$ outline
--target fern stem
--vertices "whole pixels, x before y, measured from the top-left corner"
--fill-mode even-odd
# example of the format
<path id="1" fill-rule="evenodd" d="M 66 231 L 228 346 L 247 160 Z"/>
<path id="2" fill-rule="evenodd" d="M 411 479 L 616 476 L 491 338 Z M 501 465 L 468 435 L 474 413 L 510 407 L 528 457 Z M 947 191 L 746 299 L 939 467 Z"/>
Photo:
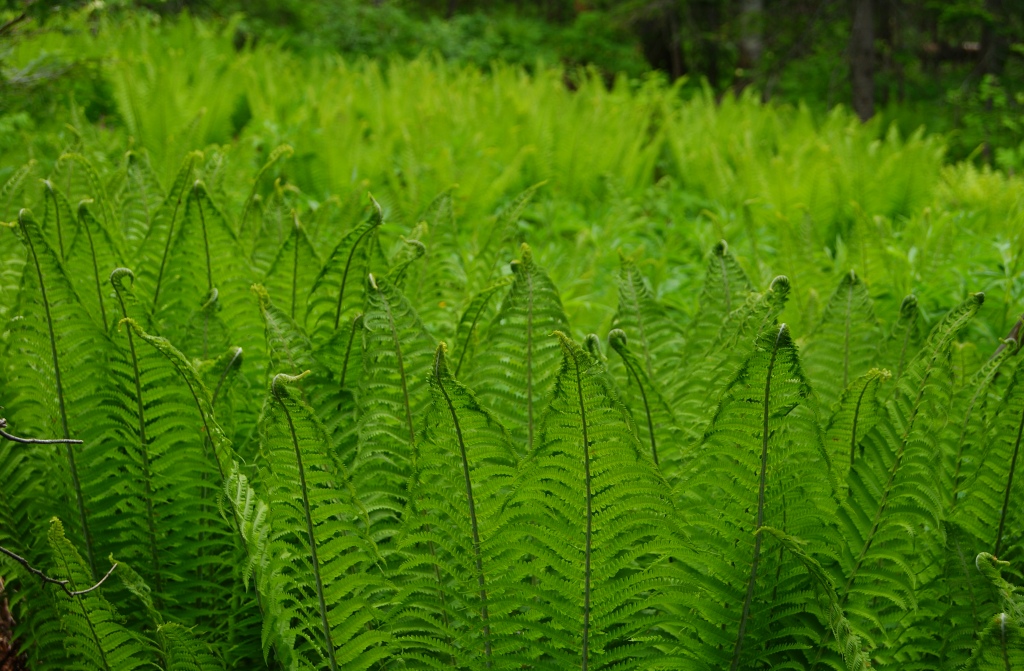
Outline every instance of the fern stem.
<path id="1" fill-rule="evenodd" d="M 461 455 L 468 507 L 470 518 L 474 552 L 481 603 L 481 618 L 483 622 L 485 641 L 486 668 L 490 668 L 492 663 L 491 636 L 488 613 L 486 584 L 483 569 L 478 524 L 466 446 L 458 415 L 450 398 L 441 375 L 441 368 L 444 363 L 444 348 L 442 344 L 438 349 L 434 370 L 435 378 L 444 398 L 453 422 Z"/>
<path id="2" fill-rule="evenodd" d="M 619 353 L 629 374 L 633 377 L 639 389 L 644 408 L 649 434 L 652 456 L 655 466 L 659 466 L 659 463 L 653 419 L 650 409 L 646 391 L 640 377 L 626 357 L 620 350 Z"/>
<path id="3" fill-rule="evenodd" d="M 340 379 L 340 387 L 344 388 L 351 353 L 354 342 L 354 338 L 363 318 L 363 314 L 359 313 L 353 320 L 345 353 Z"/>
<path id="4" fill-rule="evenodd" d="M 205 216 L 202 205 L 202 200 L 200 196 L 202 184 L 197 180 L 193 186 L 193 194 L 195 198 L 200 220 L 204 247 L 206 266 L 208 285 L 208 293 L 212 293 L 214 287 L 212 277 L 212 267 L 210 249 Z"/>
<path id="5" fill-rule="evenodd" d="M 24 221 L 26 210 L 22 210 L 18 217 L 36 269 L 45 313 L 52 360 L 54 370 L 57 399 L 64 440 L 71 440 L 67 412 L 54 326 L 43 273 L 31 234 L 27 230 Z M 79 517 L 82 528 L 90 571 L 94 577 L 96 572 L 92 537 L 86 513 L 83 492 L 72 445 L 65 443 L 65 449 L 73 484 Z"/>
<path id="6" fill-rule="evenodd" d="M 293 217 L 293 233 L 295 242 L 292 273 L 290 316 L 293 321 L 295 318 L 295 309 L 297 301 L 299 259 L 300 231 L 297 213 L 293 209 L 292 213 Z"/>
<path id="7" fill-rule="evenodd" d="M 323 583 L 318 555 L 304 466 L 298 439 L 293 420 L 287 406 L 281 397 L 281 391 L 278 385 L 279 376 L 275 376 L 271 386 L 273 394 L 282 409 L 288 424 L 292 443 L 294 449 L 299 476 L 303 507 L 312 562 L 315 584 L 318 600 L 319 611 L 329 659 L 331 671 L 337 671 L 338 667 L 335 652 L 335 648 L 328 620 Z"/>
<path id="8" fill-rule="evenodd" d="M 575 370 L 583 441 L 585 500 L 585 516 L 584 581 L 584 596 L 582 638 L 582 671 L 587 671 L 589 660 L 589 646 L 591 593 L 592 524 L 593 520 L 592 501 L 592 488 L 590 462 L 590 445 L 586 409 L 582 387 L 582 376 L 579 362 L 574 352 L 573 361 Z"/>
<path id="9" fill-rule="evenodd" d="M 103 297 L 102 284 L 94 243 L 90 228 L 88 224 L 87 218 L 82 216 L 84 202 L 79 207 L 79 224 L 86 232 L 87 239 L 89 246 L 94 273 L 99 304 L 104 329 L 108 328 L 108 324 Z"/>
<path id="10" fill-rule="evenodd" d="M 146 520 L 149 539 L 150 558 L 152 562 L 154 583 L 156 590 L 156 595 L 154 603 L 158 611 L 161 607 L 161 595 L 163 591 L 161 573 L 161 565 L 156 543 L 157 534 L 154 515 L 151 466 L 148 449 L 149 445 L 146 432 L 146 422 L 142 391 L 141 378 L 133 334 L 130 326 L 127 330 L 137 405 L 140 455 L 142 460 L 142 472 L 145 488 Z M 120 293 L 116 292 L 120 305 L 123 318 L 128 319 L 126 307 Z"/>
<path id="11" fill-rule="evenodd" d="M 762 535 L 756 532 L 764 525 L 764 515 L 769 434 L 771 380 L 781 341 L 788 331 L 786 324 L 781 324 L 770 357 L 766 377 L 763 406 L 762 441 L 760 460 L 759 488 L 755 529 L 755 543 L 750 575 L 741 614 L 731 666 L 732 671 L 739 670 L 745 632 L 755 588 L 762 544 Z"/>
<path id="12" fill-rule="evenodd" d="M 1017 432 L 1013 453 L 1010 464 L 1003 500 L 998 528 L 993 555 L 998 557 L 1001 549 L 1005 523 L 1007 515 L 1017 461 L 1024 432 L 1024 410 L 1022 410 L 1021 418 L 1018 423 Z"/>
<path id="13" fill-rule="evenodd" d="M 356 240 L 351 247 L 341 279 L 334 323 L 335 332 L 338 329 L 343 308 L 343 301 L 347 282 L 347 278 L 356 252 L 360 244 L 367 235 L 376 230 L 376 227 L 380 225 L 382 219 L 378 216 L 378 223 L 364 231 Z"/>
<path id="14" fill-rule="evenodd" d="M 168 230 L 154 291 L 153 300 L 153 308 L 154 312 L 158 307 L 158 300 L 166 265 L 170 251 L 173 238 L 174 228 L 179 210 L 186 191 L 186 185 L 193 169 L 195 160 L 194 156 L 190 156 L 186 176 L 178 195 L 172 215 Z"/>
<path id="15" fill-rule="evenodd" d="M 62 225 L 60 214 L 60 210 L 55 191 L 52 184 L 49 180 L 45 180 L 46 192 L 53 204 L 55 217 L 55 224 L 57 235 L 61 262 L 66 262 Z"/>
<path id="16" fill-rule="evenodd" d="M 854 465 L 856 454 L 856 447 L 858 443 L 857 436 L 857 427 L 859 420 L 859 416 L 863 399 L 871 383 L 865 384 L 859 395 L 853 417 L 851 430 L 850 453 L 850 467 Z"/>

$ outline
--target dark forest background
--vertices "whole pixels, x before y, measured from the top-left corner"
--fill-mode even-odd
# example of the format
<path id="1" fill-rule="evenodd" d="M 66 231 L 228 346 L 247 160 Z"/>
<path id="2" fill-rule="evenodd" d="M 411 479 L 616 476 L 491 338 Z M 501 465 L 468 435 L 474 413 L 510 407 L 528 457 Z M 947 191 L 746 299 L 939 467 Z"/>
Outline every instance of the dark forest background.
<path id="1" fill-rule="evenodd" d="M 375 58 L 415 56 L 426 49 L 448 60 L 486 67 L 498 60 L 531 68 L 547 65 L 596 68 L 611 82 L 618 74 L 637 79 L 661 75 L 679 83 L 680 91 L 707 86 L 721 96 L 751 88 L 766 102 L 802 103 L 821 113 L 839 104 L 848 105 L 864 120 L 877 116 L 907 133 L 923 126 L 927 131 L 947 134 L 950 159 L 970 158 L 1016 171 L 1024 162 L 1024 0 L 327 0 L 124 0 L 56 3 L 46 0 L 0 0 L 0 95 L 15 100 L 20 89 L 44 87 L 60 69 L 27 73 L 2 68 L 5 45 L 32 31 L 53 29 L 68 10 L 103 12 L 151 12 L 166 16 L 187 13 L 217 20 L 236 20 L 238 47 L 266 39 L 301 52 L 331 52 Z"/>

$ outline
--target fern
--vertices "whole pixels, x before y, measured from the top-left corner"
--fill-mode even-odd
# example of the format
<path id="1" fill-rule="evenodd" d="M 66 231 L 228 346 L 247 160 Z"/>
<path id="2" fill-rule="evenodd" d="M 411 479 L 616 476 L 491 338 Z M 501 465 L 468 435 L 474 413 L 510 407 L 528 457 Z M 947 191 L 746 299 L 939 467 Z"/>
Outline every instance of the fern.
<path id="1" fill-rule="evenodd" d="M 367 273 L 367 239 L 372 238 L 378 227 L 383 224 L 383 212 L 379 203 L 371 198 L 373 212 L 367 220 L 348 233 L 337 245 L 328 257 L 310 289 L 305 318 L 305 323 L 322 343 L 341 327 L 343 315 L 359 303 L 345 300 L 346 292 L 351 296 L 351 282 L 360 283 Z"/>
<path id="2" fill-rule="evenodd" d="M 632 431 L 627 417 L 610 386 L 602 365 L 561 332 L 556 333 L 564 355 L 554 383 L 551 404 L 545 412 L 536 447 L 524 464 L 506 511 L 505 544 L 515 549 L 519 558 L 510 565 L 501 588 L 507 594 L 520 594 L 518 615 L 530 645 L 515 661 L 535 668 L 648 668 L 666 661 L 656 642 L 663 639 L 663 614 L 657 610 L 657 594 L 668 586 L 667 565 L 668 551 L 677 537 L 666 485 Z"/>
<path id="3" fill-rule="evenodd" d="M 94 535 L 87 510 L 90 499 L 103 495 L 105 487 L 92 467 L 101 452 L 103 413 L 99 410 L 102 394 L 96 394 L 95 384 L 109 350 L 109 343 L 85 312 L 58 256 L 28 212 L 23 210 L 19 217 L 19 230 L 30 259 L 25 271 L 18 310 L 22 317 L 14 324 L 18 339 L 14 348 L 7 353 L 7 395 L 19 409 L 19 424 L 32 432 L 57 435 L 65 439 L 73 438 L 72 426 L 78 437 L 97 441 L 85 452 L 69 444 L 65 444 L 66 474 L 57 481 L 66 484 L 74 513 L 76 537 L 82 540 L 89 566 L 95 566 Z M 41 381 L 48 393 L 41 396 L 38 391 Z"/>
<path id="4" fill-rule="evenodd" d="M 820 324 L 810 339 L 804 355 L 810 376 L 820 400 L 828 407 L 835 403 L 850 384 L 856 379 L 867 372 L 875 356 L 878 341 L 871 299 L 865 283 L 852 270 L 843 277 L 826 307 Z"/>
<path id="5" fill-rule="evenodd" d="M 117 613 L 97 590 L 78 597 L 69 597 L 58 590 L 54 596 L 57 602 L 65 635 L 64 643 L 68 653 L 67 669 L 116 671 L 147 668 L 152 665 L 152 653 L 142 640 L 119 624 Z M 75 590 L 92 583 L 91 570 L 65 535 L 63 525 L 55 518 L 50 524 L 49 541 L 57 579 L 69 580 L 68 587 Z"/>
<path id="6" fill-rule="evenodd" d="M 522 260 L 511 263 L 515 278 L 497 314 L 489 326 L 485 337 L 489 346 L 477 359 L 473 370 L 472 385 L 485 405 L 492 408 L 504 426 L 508 427 L 521 454 L 528 454 L 535 449 L 535 435 L 540 414 L 539 410 L 549 390 L 559 355 L 558 343 L 548 336 L 555 331 L 568 331 L 568 323 L 557 291 L 547 276 L 534 262 L 530 248 L 525 243 L 522 247 Z"/>
<path id="7" fill-rule="evenodd" d="M 897 382 L 898 388 L 873 429 L 861 441 L 863 456 L 854 463 L 848 479 L 849 490 L 839 516 L 846 544 L 839 558 L 844 587 L 839 591 L 840 602 L 866 637 L 875 647 L 883 644 L 884 631 L 916 604 L 918 574 L 929 559 L 931 548 L 942 547 L 940 499 L 934 464 L 937 448 L 934 428 L 946 404 L 950 383 L 942 377 L 948 374 L 948 353 L 951 342 L 980 308 L 985 296 L 977 293 L 952 310 L 930 335 L 927 343 Z M 820 658 L 827 642 L 822 641 L 815 659 Z"/>
<path id="8" fill-rule="evenodd" d="M 644 364 L 628 347 L 626 334 L 621 329 L 613 329 L 608 336 L 609 344 L 619 355 L 626 369 L 630 384 L 635 384 L 639 400 L 634 406 L 634 416 L 644 418 L 636 423 L 645 433 L 646 441 L 649 445 L 653 462 L 665 472 L 665 467 L 661 467 L 658 450 L 659 440 L 663 446 L 662 455 L 666 444 L 673 446 L 679 454 L 670 454 L 667 462 L 677 464 L 685 458 L 686 443 L 694 436 L 685 435 L 680 429 L 673 412 L 659 391 L 659 387 L 652 379 Z"/>
<path id="9" fill-rule="evenodd" d="M 971 669 L 999 669 L 1000 671 L 1017 668 L 1024 662 L 1024 600 L 1016 594 L 1017 589 L 1003 578 L 1001 573 L 1009 564 L 1000 560 L 988 553 L 980 553 L 975 561 L 977 567 L 998 594 L 1002 612 L 994 615 L 985 630 L 979 638 L 966 668 Z"/>
<path id="10" fill-rule="evenodd" d="M 257 569 L 257 585 L 269 605 L 264 628 L 264 647 L 273 646 L 281 661 L 290 667 L 304 669 L 368 669 L 387 654 L 387 634 L 375 626 L 377 620 L 371 598 L 379 590 L 380 578 L 373 570 L 376 552 L 355 526 L 356 506 L 344 485 L 347 476 L 328 460 L 326 434 L 308 406 L 302 402 L 293 386 L 301 379 L 281 374 L 274 377 L 261 419 L 261 457 L 265 467 L 271 529 L 266 558 Z"/>
<path id="11" fill-rule="evenodd" d="M 788 327 L 784 324 L 761 331 L 754 348 L 727 385 L 687 476 L 683 478 L 680 493 L 694 546 L 692 555 L 684 556 L 689 570 L 712 579 L 700 582 L 690 607 L 701 615 L 694 632 L 701 643 L 705 668 L 757 668 L 771 666 L 778 651 L 805 648 L 816 630 L 799 616 L 808 586 L 806 574 L 786 558 L 784 545 L 777 554 L 765 552 L 759 527 L 770 526 L 807 542 L 810 557 L 827 557 L 834 538 L 834 482 L 828 477 L 830 466 L 817 425 L 816 406 Z M 818 616 L 826 622 L 833 617 L 828 610 Z"/>
<path id="12" fill-rule="evenodd" d="M 501 509 L 513 481 L 516 462 L 510 436 L 468 389 L 455 380 L 449 368 L 444 343 L 438 347 L 430 380 L 432 400 L 399 546 L 405 557 L 399 572 L 402 588 L 394 599 L 402 605 L 392 629 L 403 634 L 395 640 L 408 660 L 423 656 L 425 665 L 445 666 L 450 659 L 460 667 L 487 668 L 503 665 L 500 660 L 518 646 L 514 637 L 515 625 L 507 620 L 509 602 L 495 604 L 492 586 L 508 568 L 508 549 L 495 534 Z"/>
<path id="13" fill-rule="evenodd" d="M 429 403 L 428 377 L 436 344 L 424 329 L 413 309 L 387 278 L 377 278 L 370 274 L 368 280 L 367 301 L 363 319 L 363 375 L 358 409 L 358 451 L 351 467 L 356 488 L 371 514 L 375 537 L 381 541 L 394 533 L 408 497 L 408 481 L 415 467 L 418 442 L 417 433 Z"/>
<path id="14" fill-rule="evenodd" d="M 120 248 L 120 241 L 108 228 L 94 217 L 88 207 L 88 201 L 83 201 L 78 208 L 78 234 L 73 242 L 68 263 L 69 272 L 75 277 L 80 277 L 81 295 L 88 296 L 89 312 L 100 319 L 104 329 L 109 328 L 113 310 L 108 313 L 109 293 L 105 286 L 111 270 L 121 266 L 123 254 Z M 94 295 L 96 302 L 91 303 Z M 84 289 L 89 285 L 89 290 Z"/>

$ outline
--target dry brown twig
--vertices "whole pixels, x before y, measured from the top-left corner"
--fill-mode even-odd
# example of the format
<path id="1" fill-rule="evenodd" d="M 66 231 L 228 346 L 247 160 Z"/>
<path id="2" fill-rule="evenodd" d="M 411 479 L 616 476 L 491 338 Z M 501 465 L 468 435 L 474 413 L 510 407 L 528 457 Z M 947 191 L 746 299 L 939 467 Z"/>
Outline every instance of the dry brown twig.
<path id="1" fill-rule="evenodd" d="M 115 562 L 108 571 L 100 580 L 90 587 L 82 590 L 73 590 L 69 588 L 70 581 L 65 579 L 56 579 L 48 576 L 40 570 L 34 567 L 24 558 L 0 545 L 0 553 L 9 557 L 20 564 L 30 573 L 41 579 L 44 584 L 53 584 L 59 586 L 69 597 L 78 597 L 89 593 L 97 589 L 106 581 L 116 568 L 119 565 Z"/>

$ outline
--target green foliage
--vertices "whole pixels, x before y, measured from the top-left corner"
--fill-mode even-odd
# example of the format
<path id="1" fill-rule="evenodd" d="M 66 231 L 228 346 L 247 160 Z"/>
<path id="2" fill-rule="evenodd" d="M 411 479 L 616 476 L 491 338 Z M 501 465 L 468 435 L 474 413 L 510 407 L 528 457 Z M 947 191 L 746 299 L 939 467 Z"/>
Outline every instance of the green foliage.
<path id="1" fill-rule="evenodd" d="M 685 100 L 655 82 L 634 88 L 584 78 L 570 95 L 557 71 L 480 73 L 422 60 L 388 65 L 299 62 L 267 45 L 231 53 L 224 37 L 174 22 L 127 36 L 96 28 L 125 59 L 107 65 L 126 127 L 99 128 L 70 115 L 74 134 L 33 138 L 0 193 L 6 225 L 0 231 L 0 396 L 7 435 L 0 442 L 0 543 L 26 561 L 0 560 L 17 643 L 34 669 L 713 669 L 1016 668 L 1021 628 L 1024 369 L 1020 364 L 1021 180 L 963 165 L 942 166 L 934 137 L 873 136 L 839 114 L 817 127 L 799 110 L 762 107 L 750 98 Z M 219 131 L 243 85 L 210 69 L 241 77 L 252 118 L 235 139 Z M 119 560 L 115 576 L 84 595 L 42 584 L 28 566 L 81 589 L 95 583 L 111 554 Z M 165 38 L 167 49 L 131 49 L 147 36 Z M 82 445 L 15 441 L 17 437 L 81 439 Z M 170 53 L 195 41 L 194 60 Z"/>

